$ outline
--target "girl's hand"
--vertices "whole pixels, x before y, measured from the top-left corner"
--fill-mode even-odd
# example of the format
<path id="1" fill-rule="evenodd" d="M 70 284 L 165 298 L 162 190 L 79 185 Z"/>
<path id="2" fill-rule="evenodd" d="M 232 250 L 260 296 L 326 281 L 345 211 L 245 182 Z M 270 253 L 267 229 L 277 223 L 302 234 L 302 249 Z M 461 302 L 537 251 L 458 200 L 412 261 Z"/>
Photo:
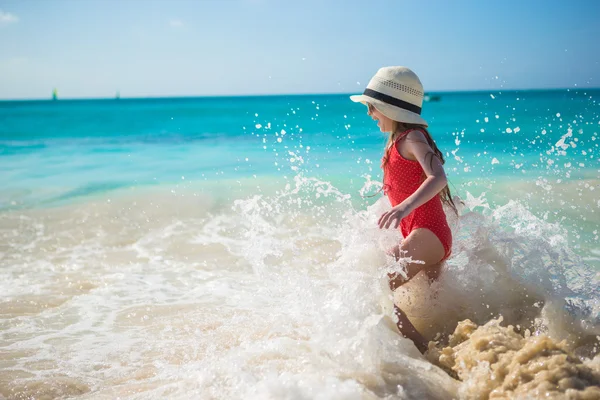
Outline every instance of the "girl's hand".
<path id="1" fill-rule="evenodd" d="M 401 220 L 409 214 L 410 214 L 410 210 L 402 203 L 394 207 L 389 211 L 383 214 L 382 215 L 379 220 L 378 223 L 380 229 L 387 229 L 391 227 L 396 228 L 400 225 Z"/>

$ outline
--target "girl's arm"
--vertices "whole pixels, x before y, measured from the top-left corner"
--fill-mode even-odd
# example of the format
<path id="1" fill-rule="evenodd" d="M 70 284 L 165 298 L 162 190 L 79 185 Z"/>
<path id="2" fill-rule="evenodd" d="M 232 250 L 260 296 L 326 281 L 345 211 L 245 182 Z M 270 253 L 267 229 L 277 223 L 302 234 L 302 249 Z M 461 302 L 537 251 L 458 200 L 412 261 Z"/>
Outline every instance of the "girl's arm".
<path id="1" fill-rule="evenodd" d="M 418 161 L 427 177 L 416 191 L 402 202 L 380 217 L 379 222 L 380 228 L 398 227 L 401 220 L 417 208 L 433 198 L 437 194 L 447 185 L 447 180 L 441 160 L 437 157 L 427 142 L 423 133 L 417 130 L 413 130 L 406 136 L 404 148 L 408 154 Z"/>

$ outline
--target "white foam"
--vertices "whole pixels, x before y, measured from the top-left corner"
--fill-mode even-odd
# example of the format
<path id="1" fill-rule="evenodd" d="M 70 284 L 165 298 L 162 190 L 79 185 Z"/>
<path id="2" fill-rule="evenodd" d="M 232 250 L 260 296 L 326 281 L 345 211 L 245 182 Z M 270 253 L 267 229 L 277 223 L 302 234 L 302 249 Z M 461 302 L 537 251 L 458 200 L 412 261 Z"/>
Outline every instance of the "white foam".
<path id="1" fill-rule="evenodd" d="M 383 251 L 399 239 L 398 231 L 380 231 L 375 221 L 390 205 L 384 197 L 367 208 L 355 209 L 350 195 L 319 179 L 299 175 L 273 195 L 250 195 L 224 205 L 182 190 L 165 198 L 145 192 L 132 198 L 75 205 L 51 210 L 4 213 L 0 217 L 2 243 L 6 244 L 0 264 L 2 353 L 11 360 L 5 372 L 6 390 L 21 393 L 53 394 L 60 388 L 66 393 L 87 392 L 90 398 L 138 397 L 367 398 L 385 397 L 446 399 L 457 396 L 457 382 L 422 357 L 411 342 L 399 336 L 391 316 L 391 296 L 386 281 L 386 269 L 395 267 Z M 454 328 L 458 320 L 469 317 L 482 323 L 501 313 L 509 321 L 535 320 L 537 328 L 559 337 L 582 331 L 598 334 L 598 280 L 569 249 L 561 228 L 534 217 L 520 202 L 492 209 L 481 195 L 468 204 L 479 212 L 464 210 L 461 218 L 451 218 L 455 239 L 453 253 L 439 281 L 431 287 L 419 278 L 403 287 L 408 313 L 434 323 L 428 333 Z M 581 322 L 573 326 L 571 316 Z"/>

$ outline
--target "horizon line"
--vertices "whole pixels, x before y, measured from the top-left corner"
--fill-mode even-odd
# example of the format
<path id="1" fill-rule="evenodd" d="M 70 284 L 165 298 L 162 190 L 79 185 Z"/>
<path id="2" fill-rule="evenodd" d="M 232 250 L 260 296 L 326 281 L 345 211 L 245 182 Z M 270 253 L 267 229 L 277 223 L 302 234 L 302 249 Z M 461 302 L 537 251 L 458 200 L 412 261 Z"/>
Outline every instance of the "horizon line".
<path id="1" fill-rule="evenodd" d="M 54 101 L 103 100 L 126 100 L 179 99 L 221 98 L 241 98 L 264 97 L 312 96 L 331 96 L 354 95 L 358 92 L 316 92 L 314 93 L 279 93 L 257 94 L 216 94 L 194 95 L 156 95 L 124 97 L 121 96 L 117 97 L 66 97 L 62 98 L 58 97 L 55 99 L 51 97 L 11 98 L 0 98 L 0 102 L 19 102 Z M 424 95 L 467 93 L 483 93 L 518 92 L 522 91 L 537 92 L 566 91 L 595 90 L 600 90 L 600 87 L 560 87 L 558 88 L 521 88 L 499 89 L 479 89 L 457 90 L 447 90 L 427 91 Z"/>

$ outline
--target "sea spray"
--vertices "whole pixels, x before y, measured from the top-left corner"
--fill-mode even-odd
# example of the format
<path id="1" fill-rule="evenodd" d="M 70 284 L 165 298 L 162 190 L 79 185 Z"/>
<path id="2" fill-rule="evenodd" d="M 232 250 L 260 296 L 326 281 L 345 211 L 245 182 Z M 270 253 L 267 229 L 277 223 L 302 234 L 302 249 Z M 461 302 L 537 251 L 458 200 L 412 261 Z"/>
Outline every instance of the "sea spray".
<path id="1" fill-rule="evenodd" d="M 5 397 L 51 396 L 59 389 L 71 394 L 89 392 L 88 398 L 108 397 L 231 398 L 313 398 L 320 394 L 325 398 L 460 398 L 464 385 L 425 359 L 410 341 L 399 335 L 391 311 L 391 293 L 386 281 L 387 268 L 394 268 L 384 250 L 401 238 L 396 230 L 381 231 L 375 221 L 391 206 L 385 197 L 364 208 L 354 206 L 349 194 L 327 181 L 299 173 L 285 184 L 263 194 L 244 195 L 230 202 L 217 202 L 194 187 L 133 190 L 119 196 L 44 210 L 15 210 L 1 214 L 3 291 L 8 294 L 0 305 L 4 370 L 2 393 Z M 453 253 L 437 282 L 430 284 L 418 276 L 395 293 L 398 304 L 410 297 L 406 313 L 423 320 L 424 332 L 443 347 L 459 322 L 468 318 L 482 326 L 498 316 L 534 337 L 545 334 L 558 343 L 565 338 L 573 349 L 585 341 L 587 359 L 595 356 L 592 338 L 598 328 L 597 281 L 593 273 L 569 248 L 558 226 L 533 216 L 521 203 L 511 202 L 501 207 L 482 207 L 487 203 L 481 195 L 478 201 L 467 201 L 458 218 L 449 214 L 455 238 Z M 37 307 L 15 312 L 15 305 L 38 303 Z M 62 360 L 48 369 L 48 360 Z"/>
<path id="2" fill-rule="evenodd" d="M 446 369 L 449 373 L 458 377 L 462 382 L 459 389 L 459 398 L 467 400 L 524 398 L 531 399 L 572 399 L 591 400 L 600 398 L 600 354 L 593 359 L 580 360 L 571 352 L 565 342 L 557 342 L 545 335 L 532 336 L 528 329 L 521 334 L 516 332 L 513 326 L 502 326 L 502 317 L 480 326 L 468 320 L 461 321 L 452 335 L 447 347 L 437 347 L 431 344 L 427 355 L 430 360 Z"/>

